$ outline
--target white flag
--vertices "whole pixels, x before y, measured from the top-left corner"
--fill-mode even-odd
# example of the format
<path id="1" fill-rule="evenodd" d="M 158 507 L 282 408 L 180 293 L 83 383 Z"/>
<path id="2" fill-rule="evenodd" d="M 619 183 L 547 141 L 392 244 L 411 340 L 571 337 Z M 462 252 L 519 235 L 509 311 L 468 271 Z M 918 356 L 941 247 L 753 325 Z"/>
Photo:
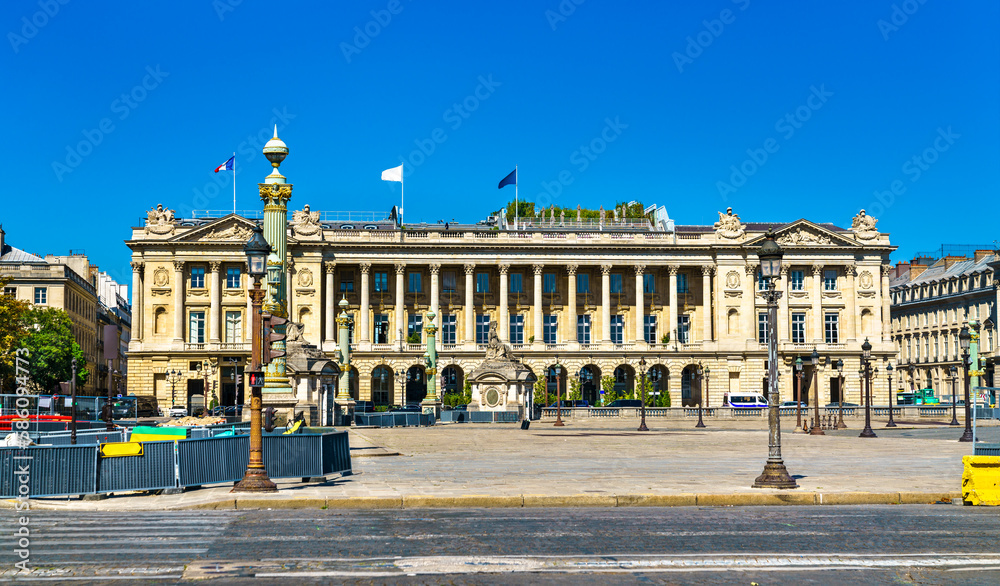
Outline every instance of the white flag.
<path id="1" fill-rule="evenodd" d="M 393 168 L 388 169 L 382 172 L 381 179 L 385 181 L 391 181 L 402 182 L 403 165 Z"/>

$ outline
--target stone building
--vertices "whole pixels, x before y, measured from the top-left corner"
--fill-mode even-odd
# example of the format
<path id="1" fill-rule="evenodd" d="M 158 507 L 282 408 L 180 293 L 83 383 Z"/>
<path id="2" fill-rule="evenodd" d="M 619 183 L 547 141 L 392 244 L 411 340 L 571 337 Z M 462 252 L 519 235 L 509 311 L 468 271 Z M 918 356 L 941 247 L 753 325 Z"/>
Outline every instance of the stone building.
<path id="1" fill-rule="evenodd" d="M 997 354 L 997 309 L 1000 302 L 1000 290 L 997 286 L 996 271 L 1000 264 L 1000 255 L 993 249 L 975 250 L 972 255 L 950 254 L 943 248 L 939 257 L 918 257 L 909 262 L 900 262 L 893 268 L 890 286 L 892 337 L 899 349 L 899 360 L 902 367 L 902 390 L 933 388 L 938 396 L 952 394 L 950 368 L 955 365 L 962 373 L 961 352 L 958 336 L 963 327 L 975 320 L 980 336 L 980 358 L 985 367 L 985 386 L 993 386 L 993 368 Z"/>
<path id="2" fill-rule="evenodd" d="M 353 320 L 351 397 L 381 404 L 403 404 L 424 398 L 423 321 L 428 310 L 436 314 L 439 389 L 455 391 L 484 360 L 491 321 L 517 358 L 555 390 L 551 367 L 558 360 L 581 385 L 584 400 L 599 404 L 602 377 L 612 377 L 617 390 L 635 389 L 639 359 L 644 358 L 655 388 L 669 391 L 673 403 L 720 405 L 726 393 L 763 391 L 766 371 L 766 308 L 759 290 L 757 248 L 772 225 L 785 252 L 778 325 L 782 399 L 792 399 L 792 361 L 817 349 L 821 357 L 817 373 L 822 403 L 842 397 L 833 363 L 845 360 L 844 400 L 859 403 L 860 346 L 866 338 L 872 342 L 877 366 L 896 358 L 888 327 L 890 240 L 862 210 L 849 229 L 803 219 L 789 223 L 745 222 L 728 209 L 714 225 L 676 225 L 640 219 L 579 220 L 562 214 L 541 216 L 515 229 L 499 219 L 475 224 L 399 225 L 388 219 L 342 220 L 304 207 L 290 215 L 286 264 L 287 309 L 302 339 L 335 360 L 337 303 L 345 298 Z M 158 205 L 125 243 L 132 249 L 134 317 L 130 350 L 130 383 L 139 392 L 169 397 L 168 370 L 188 372 L 187 396 L 205 392 L 195 366 L 206 359 L 233 365 L 219 373 L 224 405 L 243 400 L 234 382 L 249 354 L 247 278 L 242 247 L 261 217 L 240 216 L 175 218 L 171 210 Z M 302 404 L 318 402 L 318 392 L 300 384 L 297 399 Z M 889 385 L 879 376 L 874 387 L 877 402 L 886 402 Z M 706 386 L 695 377 L 698 365 L 711 367 Z"/>

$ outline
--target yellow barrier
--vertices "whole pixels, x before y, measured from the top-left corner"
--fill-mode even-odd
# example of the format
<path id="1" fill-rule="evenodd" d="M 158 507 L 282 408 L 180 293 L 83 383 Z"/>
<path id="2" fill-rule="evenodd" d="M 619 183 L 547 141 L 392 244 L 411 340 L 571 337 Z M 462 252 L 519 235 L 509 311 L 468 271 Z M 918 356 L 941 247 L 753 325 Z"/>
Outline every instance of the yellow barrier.
<path id="1" fill-rule="evenodd" d="M 125 442 L 101 443 L 100 448 L 102 457 L 140 456 L 143 455 L 143 446 L 139 443 Z"/>
<path id="2" fill-rule="evenodd" d="M 964 469 L 962 479 L 962 488 L 963 500 L 973 505 L 983 505 L 1000 506 L 1000 456 L 963 456 Z"/>
<path id="3" fill-rule="evenodd" d="M 134 433 L 130 435 L 130 442 L 142 442 L 165 441 L 170 441 L 186 439 L 186 435 L 182 433 L 178 435 L 154 434 L 142 434 Z"/>

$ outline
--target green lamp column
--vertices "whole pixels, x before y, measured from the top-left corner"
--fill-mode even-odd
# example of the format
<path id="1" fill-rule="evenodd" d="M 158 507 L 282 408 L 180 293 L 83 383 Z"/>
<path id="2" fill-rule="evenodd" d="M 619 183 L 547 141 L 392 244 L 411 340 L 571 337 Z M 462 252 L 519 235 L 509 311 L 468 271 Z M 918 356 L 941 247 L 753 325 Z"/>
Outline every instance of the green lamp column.
<path id="1" fill-rule="evenodd" d="M 356 404 L 350 394 L 350 389 L 351 353 L 349 341 L 349 329 L 353 320 L 346 310 L 348 303 L 345 296 L 338 304 L 341 308 L 341 312 L 337 318 L 338 330 L 340 375 L 336 400 L 337 405 L 352 408 Z"/>
<path id="2" fill-rule="evenodd" d="M 264 307 L 264 312 L 281 317 L 288 318 L 287 305 L 286 261 L 287 247 L 287 203 L 290 199 L 293 187 L 279 171 L 279 166 L 288 154 L 288 149 L 284 142 L 278 138 L 275 125 L 274 137 L 264 145 L 263 153 L 274 169 L 265 179 L 265 183 L 259 183 L 259 193 L 264 205 L 263 231 L 265 239 L 272 248 L 267 260 L 267 286 Z M 292 389 L 286 374 L 286 360 L 284 356 L 272 360 L 265 370 L 265 393 L 292 394 Z M 272 348 L 276 350 L 286 350 L 285 341 L 273 343 Z M 286 333 L 286 325 L 275 327 L 276 333 Z"/>
<path id="3" fill-rule="evenodd" d="M 433 323 L 437 315 L 432 311 L 425 313 L 425 324 L 424 328 L 427 351 L 425 353 L 425 369 L 427 385 L 427 393 L 422 403 L 424 413 L 433 414 L 436 418 L 440 412 L 441 403 L 437 395 L 437 369 L 436 338 L 437 326 Z"/>

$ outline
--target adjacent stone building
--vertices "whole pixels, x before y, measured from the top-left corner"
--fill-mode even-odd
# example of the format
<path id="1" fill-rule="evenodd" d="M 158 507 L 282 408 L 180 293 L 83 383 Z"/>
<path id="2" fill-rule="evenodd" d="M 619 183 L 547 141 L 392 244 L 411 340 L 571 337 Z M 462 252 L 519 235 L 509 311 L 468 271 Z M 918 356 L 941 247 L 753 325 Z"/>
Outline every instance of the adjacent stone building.
<path id="1" fill-rule="evenodd" d="M 901 390 L 932 388 L 938 396 L 951 394 L 950 368 L 955 365 L 962 372 L 958 333 L 971 321 L 975 321 L 980 335 L 980 359 L 985 368 L 985 386 L 993 386 L 993 368 L 997 354 L 997 309 L 1000 298 L 996 273 L 1000 260 L 997 251 L 990 249 L 975 250 L 971 256 L 950 253 L 943 246 L 940 255 L 918 257 L 909 262 L 900 262 L 893 268 L 891 283 L 891 334 L 899 349 L 902 379 Z"/>
<path id="2" fill-rule="evenodd" d="M 782 399 L 792 399 L 792 361 L 817 349 L 822 359 L 817 374 L 822 404 L 839 398 L 859 404 L 860 345 L 867 338 L 872 342 L 877 366 L 895 360 L 896 348 L 888 329 L 890 236 L 875 229 L 876 221 L 861 211 L 848 228 L 803 219 L 791 223 L 745 222 L 728 209 L 714 225 L 679 225 L 640 218 L 587 220 L 560 214 L 542 215 L 514 228 L 500 218 L 473 224 L 398 225 L 389 219 L 340 220 L 305 206 L 290 215 L 286 264 L 287 309 L 301 339 L 335 360 L 337 303 L 345 298 L 353 319 L 351 397 L 386 405 L 419 401 L 425 394 L 423 321 L 428 310 L 436 313 L 439 390 L 456 390 L 485 359 L 491 322 L 516 357 L 555 392 L 556 381 L 549 371 L 557 359 L 580 382 L 584 400 L 599 404 L 602 377 L 612 377 L 616 389 L 633 390 L 641 357 L 656 388 L 670 392 L 672 403 L 721 405 L 725 394 L 763 391 L 766 371 L 766 308 L 759 290 L 757 251 L 766 230 L 772 225 L 785 252 L 778 325 Z M 219 361 L 223 405 L 245 400 L 236 382 L 249 354 L 247 279 L 243 246 L 261 215 L 176 218 L 170 209 L 158 205 L 126 241 L 132 252 L 134 313 L 130 354 L 130 386 L 139 394 L 171 395 L 167 371 L 180 370 L 188 377 L 179 396 L 205 395 L 197 365 L 206 359 Z M 298 402 L 315 404 L 323 389 L 299 384 Z M 881 376 L 875 379 L 875 402 L 886 403 L 889 388 Z M 846 387 L 842 395 L 833 364 L 844 359 Z M 698 365 L 711 367 L 706 386 L 694 378 Z"/>

